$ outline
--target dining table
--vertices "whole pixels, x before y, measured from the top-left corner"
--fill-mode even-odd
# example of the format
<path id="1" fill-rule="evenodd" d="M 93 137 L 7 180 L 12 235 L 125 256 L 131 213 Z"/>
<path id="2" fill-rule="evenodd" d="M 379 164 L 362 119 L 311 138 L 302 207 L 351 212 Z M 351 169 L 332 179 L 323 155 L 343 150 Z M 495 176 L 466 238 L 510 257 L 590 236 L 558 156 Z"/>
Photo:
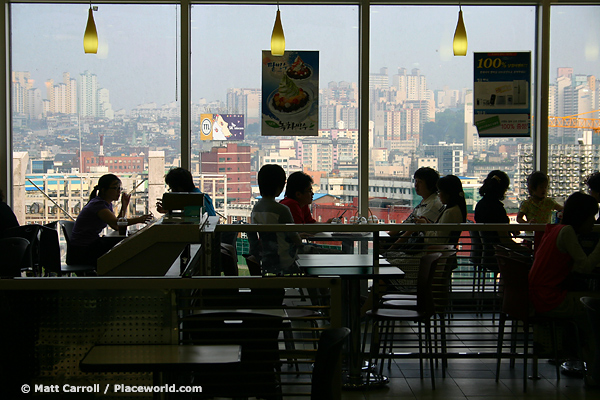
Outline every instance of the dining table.
<path id="1" fill-rule="evenodd" d="M 153 372 L 153 386 L 166 385 L 163 374 L 174 372 L 188 372 L 200 365 L 211 364 L 236 364 L 241 362 L 241 345 L 177 345 L 161 344 L 139 345 L 96 345 L 91 348 L 80 362 L 80 369 L 84 372 Z M 163 392 L 153 392 L 154 399 L 160 399 L 165 393 Z"/>
<path id="2" fill-rule="evenodd" d="M 378 255 L 368 254 L 298 254 L 297 264 L 305 274 L 322 277 L 339 276 L 342 282 L 342 304 L 344 308 L 344 324 L 351 329 L 347 345 L 347 369 L 343 376 L 343 388 L 351 390 L 379 387 L 388 383 L 387 377 L 374 373 L 375 369 L 370 366 L 363 368 L 363 356 L 361 351 L 360 280 L 387 278 L 402 279 L 405 274 L 400 268 L 390 265 L 385 259 L 380 259 Z"/>
<path id="3" fill-rule="evenodd" d="M 365 246 L 369 242 L 374 242 L 374 232 L 317 232 L 306 237 L 306 240 L 312 242 L 341 242 L 342 248 L 342 253 L 349 254 L 353 254 L 355 251 L 355 242 Z M 378 238 L 382 238 L 384 239 L 389 238 L 389 234 L 385 231 L 377 232 Z"/>

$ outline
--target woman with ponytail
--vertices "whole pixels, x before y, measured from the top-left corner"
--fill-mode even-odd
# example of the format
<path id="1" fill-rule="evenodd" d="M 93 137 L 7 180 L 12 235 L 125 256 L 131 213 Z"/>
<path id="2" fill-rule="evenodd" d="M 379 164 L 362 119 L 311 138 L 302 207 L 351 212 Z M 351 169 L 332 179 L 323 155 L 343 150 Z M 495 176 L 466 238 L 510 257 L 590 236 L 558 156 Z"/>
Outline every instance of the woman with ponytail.
<path id="1" fill-rule="evenodd" d="M 510 184 L 510 180 L 505 172 L 498 170 L 493 170 L 488 175 L 479 191 L 482 198 L 477 204 L 475 210 L 475 223 L 485 223 L 508 224 L 510 221 L 502 202 Z M 486 268 L 494 270 L 498 269 L 496 260 L 494 258 L 495 251 L 494 245 L 500 244 L 511 247 L 517 245 L 512 239 L 508 231 L 497 232 L 493 231 L 480 231 L 481 237 L 484 248 L 484 263 Z"/>
<path id="2" fill-rule="evenodd" d="M 117 222 L 119 218 L 125 217 L 131 195 L 123 192 L 120 179 L 115 174 L 107 174 L 102 176 L 90 194 L 90 198 L 79 214 L 73 228 L 69 250 L 71 263 L 96 265 L 96 260 L 116 244 L 114 240 L 101 240 L 99 234 L 108 224 L 113 230 L 118 230 Z M 152 219 L 152 215 L 149 214 L 127 219 L 128 225 L 147 222 Z M 114 214 L 112 202 L 121 199 L 121 209 L 118 215 Z"/>

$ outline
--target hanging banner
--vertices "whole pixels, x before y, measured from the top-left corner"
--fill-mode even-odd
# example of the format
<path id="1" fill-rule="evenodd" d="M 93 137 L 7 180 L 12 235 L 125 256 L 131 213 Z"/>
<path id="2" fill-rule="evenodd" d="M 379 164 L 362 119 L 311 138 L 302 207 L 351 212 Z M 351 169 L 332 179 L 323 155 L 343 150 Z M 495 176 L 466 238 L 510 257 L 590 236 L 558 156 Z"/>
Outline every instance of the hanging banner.
<path id="1" fill-rule="evenodd" d="M 319 51 L 285 51 L 284 56 L 272 56 L 270 51 L 264 50 L 262 54 L 262 118 L 261 135 L 266 136 L 318 136 L 318 95 L 319 73 Z"/>
<path id="2" fill-rule="evenodd" d="M 244 140 L 244 114 L 201 114 L 200 121 L 201 132 L 200 137 L 201 140 Z"/>
<path id="3" fill-rule="evenodd" d="M 480 137 L 531 137 L 531 52 L 505 52 L 503 53 L 474 53 L 474 87 L 473 98 L 474 122 Z"/>

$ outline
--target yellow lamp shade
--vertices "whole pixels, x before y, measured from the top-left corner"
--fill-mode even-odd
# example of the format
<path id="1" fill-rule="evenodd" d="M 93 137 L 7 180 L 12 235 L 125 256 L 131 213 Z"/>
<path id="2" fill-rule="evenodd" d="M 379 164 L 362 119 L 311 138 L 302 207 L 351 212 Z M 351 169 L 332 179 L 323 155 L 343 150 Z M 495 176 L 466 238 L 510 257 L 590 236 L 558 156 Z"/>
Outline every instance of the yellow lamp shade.
<path id="1" fill-rule="evenodd" d="M 454 36 L 453 47 L 453 51 L 455 56 L 466 56 L 467 52 L 468 45 L 467 36 L 462 14 L 462 10 L 459 10 L 459 14 L 458 21 L 455 32 Z"/>
<path id="2" fill-rule="evenodd" d="M 271 54 L 274 56 L 283 56 L 285 51 L 285 39 L 280 16 L 280 12 L 281 11 L 277 10 L 276 18 L 272 33 L 271 42 Z"/>
<path id="3" fill-rule="evenodd" d="M 98 38 L 95 23 L 93 17 L 93 11 L 90 6 L 88 17 L 87 25 L 85 31 L 83 40 L 84 50 L 85 53 L 89 53 L 96 54 L 98 47 Z"/>

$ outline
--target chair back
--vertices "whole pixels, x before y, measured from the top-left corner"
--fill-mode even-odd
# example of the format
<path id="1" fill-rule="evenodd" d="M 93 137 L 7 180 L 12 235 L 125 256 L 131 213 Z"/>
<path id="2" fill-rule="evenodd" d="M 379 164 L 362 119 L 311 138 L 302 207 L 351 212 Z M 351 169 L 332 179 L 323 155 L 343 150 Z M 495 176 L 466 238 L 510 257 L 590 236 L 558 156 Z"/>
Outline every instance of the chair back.
<path id="1" fill-rule="evenodd" d="M 422 256 L 420 260 L 419 269 L 417 279 L 417 310 L 421 313 L 427 315 L 433 315 L 435 312 L 435 306 L 433 298 L 432 284 L 435 273 L 437 267 L 438 261 L 442 255 L 439 251 Z"/>
<path id="2" fill-rule="evenodd" d="M 470 238 L 471 240 L 470 259 L 473 265 L 477 267 L 481 267 L 483 262 L 483 246 L 481 238 L 479 231 L 469 231 Z"/>
<path id="3" fill-rule="evenodd" d="M 332 328 L 322 331 L 321 335 L 318 342 L 318 349 L 316 354 L 312 376 L 311 395 L 311 400 L 333 400 L 335 391 L 334 386 L 334 377 L 336 372 L 340 371 L 341 353 L 345 338 L 349 335 L 350 329 L 344 327 L 339 328 Z"/>
<path id="4" fill-rule="evenodd" d="M 182 344 L 207 345 L 229 345 L 233 344 L 241 346 L 241 363 L 229 366 L 212 365 L 207 369 L 201 369 L 198 373 L 198 380 L 202 383 L 203 395 L 210 397 L 243 397 L 278 398 L 281 394 L 281 388 L 277 375 L 280 363 L 278 341 L 278 337 L 283 327 L 283 317 L 274 315 L 248 312 L 208 312 L 199 314 L 190 315 L 181 319 Z"/>
<path id="5" fill-rule="evenodd" d="M 61 221 L 59 222 L 65 241 L 67 246 L 66 257 L 66 263 L 68 264 L 72 264 L 74 260 L 70 257 L 69 252 L 70 243 L 72 235 L 72 233 L 74 225 L 74 221 Z"/>
<path id="6" fill-rule="evenodd" d="M 30 225 L 24 225 L 12 227 L 7 229 L 3 232 L 2 237 L 7 238 L 21 238 L 25 239 L 29 242 L 29 246 L 27 248 L 28 255 L 25 260 L 25 264 L 23 264 L 21 268 L 32 271 L 34 276 L 41 276 L 41 271 L 39 267 L 39 239 L 42 226 L 37 224 L 32 224 Z"/>
<path id="7" fill-rule="evenodd" d="M 527 322 L 532 314 L 530 310 L 528 276 L 531 265 L 521 259 L 508 257 L 504 255 L 496 255 L 497 259 L 503 286 L 502 312 L 511 318 Z"/>
<path id="8" fill-rule="evenodd" d="M 10 237 L 8 238 L 0 239 L 0 253 L 3 259 L 0 265 L 0 277 L 7 278 L 17 277 L 21 276 L 21 267 L 31 265 L 31 253 L 27 251 L 30 244 L 28 240 L 20 237 Z"/>
<path id="9" fill-rule="evenodd" d="M 40 231 L 39 252 L 39 264 L 44 268 L 46 275 L 51 272 L 56 273 L 60 275 L 61 271 L 61 263 L 60 246 L 58 232 L 55 227 L 47 226 L 43 226 Z"/>
<path id="10" fill-rule="evenodd" d="M 457 251 L 453 245 L 435 245 L 429 247 L 429 250 L 436 250 L 442 254 L 440 259 L 437 263 L 437 265 L 432 282 L 432 292 L 436 313 L 439 314 L 445 313 L 449 301 L 450 287 L 452 272 L 457 266 L 457 262 L 456 255 Z"/>

